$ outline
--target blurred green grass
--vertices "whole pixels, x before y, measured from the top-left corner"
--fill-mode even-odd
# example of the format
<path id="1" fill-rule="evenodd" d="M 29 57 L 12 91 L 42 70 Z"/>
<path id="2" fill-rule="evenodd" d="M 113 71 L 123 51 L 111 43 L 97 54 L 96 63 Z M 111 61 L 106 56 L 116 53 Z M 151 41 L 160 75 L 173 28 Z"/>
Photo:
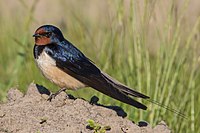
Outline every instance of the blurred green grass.
<path id="1" fill-rule="evenodd" d="M 31 1 L 19 0 L 12 3 L 0 1 L 0 99 L 5 102 L 7 90 L 12 87 L 18 87 L 21 91 L 25 92 L 28 85 L 33 81 L 55 91 L 59 88 L 48 81 L 41 75 L 34 62 L 32 51 L 34 44 L 32 36 L 36 28 L 43 24 L 53 24 L 61 28 L 66 38 L 79 48 L 103 70 L 123 83 L 150 96 L 154 100 L 180 111 L 186 115 L 189 119 L 184 119 L 169 111 L 146 101 L 141 101 L 148 106 L 148 111 L 141 111 L 105 96 L 90 88 L 86 88 L 75 92 L 68 91 L 78 97 L 82 97 L 88 100 L 94 95 L 98 96 L 102 104 L 122 106 L 128 114 L 129 119 L 136 121 L 143 120 L 148 121 L 152 126 L 162 120 L 166 121 L 173 132 L 200 132 L 199 126 L 200 122 L 198 118 L 200 112 L 198 92 L 200 88 L 200 73 L 199 64 L 200 60 L 199 55 L 200 46 L 198 45 L 200 41 L 200 21 L 199 12 L 192 14 L 187 10 L 191 5 L 191 0 L 186 0 L 182 2 L 172 0 L 167 2 L 161 1 L 125 1 L 121 0 L 113 1 L 94 1 L 90 0 L 82 1 L 39 1 L 40 0 Z M 6 3 L 9 6 L 5 8 Z"/>

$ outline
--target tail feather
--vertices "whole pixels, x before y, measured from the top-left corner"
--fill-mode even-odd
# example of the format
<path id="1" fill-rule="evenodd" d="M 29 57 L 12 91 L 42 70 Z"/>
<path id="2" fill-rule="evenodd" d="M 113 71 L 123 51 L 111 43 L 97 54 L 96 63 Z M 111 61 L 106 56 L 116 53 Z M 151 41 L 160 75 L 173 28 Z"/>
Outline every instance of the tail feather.
<path id="1" fill-rule="evenodd" d="M 180 117 L 187 119 L 187 116 L 179 111 L 164 105 L 163 105 L 160 103 L 154 100 L 150 99 L 151 98 L 134 90 L 129 88 L 126 86 L 122 84 L 108 75 L 104 73 L 102 73 L 103 78 L 107 80 L 106 81 L 110 84 L 111 84 L 116 88 L 118 89 L 123 93 L 127 95 L 129 95 L 140 98 L 143 98 L 152 103 L 157 105 L 170 111 L 178 115 L 178 116 L 182 116 Z"/>
<path id="2" fill-rule="evenodd" d="M 92 85 L 90 82 L 91 87 L 92 87 L 101 92 L 107 95 L 120 101 L 136 107 L 137 108 L 145 110 L 147 109 L 147 107 L 139 102 L 135 100 L 128 96 L 129 92 L 132 96 L 143 98 L 148 98 L 148 97 L 140 93 L 135 91 L 130 91 L 132 90 L 127 87 L 123 86 L 117 81 L 113 80 L 103 73 L 102 74 L 100 79 L 99 77 L 94 81 L 98 81 L 94 83 L 93 81 Z"/>
<path id="3" fill-rule="evenodd" d="M 119 90 L 127 94 L 135 97 L 147 99 L 150 98 L 150 97 L 136 91 L 132 89 L 131 89 L 128 87 L 122 84 L 108 75 L 104 73 L 102 73 L 102 75 L 105 79 L 113 84 L 116 88 L 121 89 Z"/>

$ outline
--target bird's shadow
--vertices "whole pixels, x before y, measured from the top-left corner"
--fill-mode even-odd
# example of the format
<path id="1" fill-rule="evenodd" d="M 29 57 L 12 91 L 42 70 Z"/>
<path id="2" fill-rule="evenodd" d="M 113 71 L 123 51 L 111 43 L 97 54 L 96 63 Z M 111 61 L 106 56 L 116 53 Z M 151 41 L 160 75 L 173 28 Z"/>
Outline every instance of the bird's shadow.
<path id="1" fill-rule="evenodd" d="M 90 100 L 90 104 L 92 104 L 93 106 L 93 104 L 97 106 L 99 106 L 110 109 L 114 110 L 117 114 L 117 115 L 123 117 L 124 119 L 127 115 L 127 114 L 121 107 L 117 106 L 108 106 L 97 103 L 99 100 L 99 98 L 95 96 L 93 96 Z"/>
<path id="2" fill-rule="evenodd" d="M 117 114 L 119 116 L 123 117 L 123 118 L 127 116 L 127 114 L 121 107 L 117 106 L 108 106 L 101 104 L 98 103 L 99 99 L 98 97 L 94 96 L 90 99 L 90 104 L 103 107 L 106 108 L 114 110 Z M 41 85 L 36 84 L 36 88 L 37 88 L 39 93 L 41 94 L 45 94 L 49 96 L 51 95 L 51 93 L 48 89 Z M 69 96 L 66 96 L 70 99 L 74 99 L 72 100 L 78 99 L 76 98 L 72 95 L 70 94 L 66 94 Z M 81 98 L 82 99 L 86 101 L 85 99 Z"/>
<path id="3" fill-rule="evenodd" d="M 39 93 L 41 94 L 45 94 L 49 96 L 50 96 L 51 93 L 48 89 L 41 85 L 36 84 L 36 87 Z"/>

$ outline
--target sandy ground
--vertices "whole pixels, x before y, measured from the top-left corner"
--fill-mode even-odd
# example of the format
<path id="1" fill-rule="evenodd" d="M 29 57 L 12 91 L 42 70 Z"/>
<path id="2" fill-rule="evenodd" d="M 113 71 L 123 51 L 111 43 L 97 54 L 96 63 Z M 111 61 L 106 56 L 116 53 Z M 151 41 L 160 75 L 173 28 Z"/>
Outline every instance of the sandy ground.
<path id="1" fill-rule="evenodd" d="M 131 121 L 125 118 L 126 114 L 120 107 L 112 106 L 107 107 L 100 105 L 92 104 L 82 99 L 76 99 L 71 96 L 66 97 L 66 93 L 62 92 L 54 99 L 50 103 L 47 99 L 50 93 L 47 89 L 41 86 L 32 83 L 29 87 L 27 93 L 24 95 L 18 90 L 14 88 L 10 89 L 8 93 L 8 102 L 0 104 L 0 133 L 92 133 L 96 131 L 91 128 L 87 121 L 90 120 L 94 120 L 96 124 L 98 123 L 101 128 L 96 130 L 98 131 L 102 130 L 105 126 L 109 126 L 108 130 L 103 130 L 109 133 L 170 133 L 171 131 L 164 122 L 160 122 L 158 125 L 153 128 L 149 125 L 145 123 L 140 123 L 140 127 Z M 95 97 L 93 101 L 95 102 Z"/>

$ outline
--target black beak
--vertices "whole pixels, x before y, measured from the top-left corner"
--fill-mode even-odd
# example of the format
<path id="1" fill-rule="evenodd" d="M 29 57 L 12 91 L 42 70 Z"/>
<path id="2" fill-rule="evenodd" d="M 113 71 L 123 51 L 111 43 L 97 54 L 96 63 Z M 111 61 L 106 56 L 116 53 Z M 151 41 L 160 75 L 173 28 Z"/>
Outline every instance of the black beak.
<path id="1" fill-rule="evenodd" d="M 33 37 L 40 37 L 42 35 L 38 34 L 34 34 Z"/>

